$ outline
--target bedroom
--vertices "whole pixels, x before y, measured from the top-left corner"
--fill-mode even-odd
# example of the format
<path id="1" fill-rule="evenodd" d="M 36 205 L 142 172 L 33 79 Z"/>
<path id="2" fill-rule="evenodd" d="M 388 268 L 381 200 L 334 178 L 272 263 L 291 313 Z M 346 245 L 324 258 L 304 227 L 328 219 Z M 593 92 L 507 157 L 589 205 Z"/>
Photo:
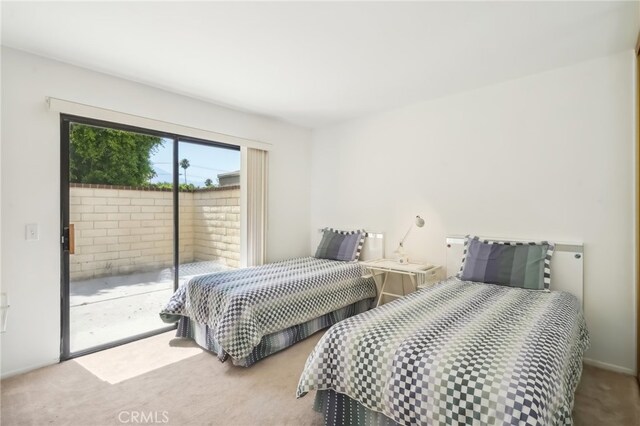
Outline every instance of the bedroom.
<path id="1" fill-rule="evenodd" d="M 425 219 L 424 227 L 412 229 L 404 245 L 410 260 L 442 266 L 447 265 L 446 237 L 468 235 L 579 243 L 584 245 L 583 307 L 591 344 L 584 356 L 594 386 L 637 397 L 636 383 L 623 380 L 637 375 L 637 91 L 637 50 L 640 14 L 638 2 L 306 3 L 22 3 L 2 2 L 2 214 L 1 285 L 8 304 L 6 330 L 2 334 L 2 417 L 18 424 L 39 422 L 122 423 L 117 417 L 121 411 L 159 414 L 151 420 L 160 423 L 166 410 L 169 424 L 247 423 L 241 412 L 262 412 L 264 424 L 323 423 L 312 409 L 313 397 L 294 398 L 305 361 L 320 337 L 321 332 L 247 369 L 236 368 L 168 333 L 60 363 L 61 351 L 61 113 L 198 137 L 194 128 L 216 141 L 268 149 L 266 262 L 274 262 L 315 254 L 321 228 L 360 229 L 384 234 L 384 257 L 391 257 L 416 214 Z M 195 368 L 202 368 L 203 378 L 219 380 L 230 393 L 208 407 L 206 397 L 220 396 L 219 386 L 196 382 L 191 389 L 175 376 Z M 161 385 L 174 387 L 202 403 L 184 410 L 189 398 L 158 398 Z M 252 387 L 283 398 L 242 398 Z M 48 389 L 36 407 L 27 404 L 35 389 Z M 37 223 L 38 240 L 25 239 L 25 226 Z M 95 402 L 87 388 L 110 403 L 88 410 Z M 59 99 L 57 110 L 46 103 L 45 98 Z"/>

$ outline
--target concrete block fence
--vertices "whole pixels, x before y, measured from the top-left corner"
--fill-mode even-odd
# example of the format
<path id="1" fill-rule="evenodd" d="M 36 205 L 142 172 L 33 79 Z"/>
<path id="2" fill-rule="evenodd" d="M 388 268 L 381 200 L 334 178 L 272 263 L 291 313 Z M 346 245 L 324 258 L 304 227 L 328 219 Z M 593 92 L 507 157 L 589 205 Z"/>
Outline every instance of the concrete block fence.
<path id="1" fill-rule="evenodd" d="M 173 193 L 167 190 L 87 184 L 70 184 L 70 223 L 75 224 L 75 254 L 70 256 L 70 268 L 71 282 L 111 275 L 119 275 L 156 270 L 173 266 Z M 179 251 L 181 264 L 202 261 L 216 261 L 232 267 L 238 267 L 240 255 L 240 186 L 231 187 L 198 189 L 194 191 L 181 191 L 179 195 L 180 207 L 179 211 L 180 233 Z"/>

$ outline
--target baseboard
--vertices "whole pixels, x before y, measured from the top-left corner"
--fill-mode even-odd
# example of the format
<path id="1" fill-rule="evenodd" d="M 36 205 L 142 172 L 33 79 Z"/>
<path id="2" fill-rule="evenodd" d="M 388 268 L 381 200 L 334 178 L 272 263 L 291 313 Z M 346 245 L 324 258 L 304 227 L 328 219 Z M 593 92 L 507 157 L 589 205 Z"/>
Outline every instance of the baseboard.
<path id="1" fill-rule="evenodd" d="M 34 370 L 52 365 L 58 364 L 60 361 L 59 359 L 55 359 L 47 362 L 41 363 L 36 364 L 7 372 L 2 372 L 0 375 L 0 379 L 4 380 L 5 379 L 21 374 L 29 372 Z"/>
<path id="2" fill-rule="evenodd" d="M 583 358 L 583 361 L 585 364 L 600 368 L 607 370 L 634 376 L 637 375 L 635 371 L 631 369 L 595 360 L 586 358 Z"/>

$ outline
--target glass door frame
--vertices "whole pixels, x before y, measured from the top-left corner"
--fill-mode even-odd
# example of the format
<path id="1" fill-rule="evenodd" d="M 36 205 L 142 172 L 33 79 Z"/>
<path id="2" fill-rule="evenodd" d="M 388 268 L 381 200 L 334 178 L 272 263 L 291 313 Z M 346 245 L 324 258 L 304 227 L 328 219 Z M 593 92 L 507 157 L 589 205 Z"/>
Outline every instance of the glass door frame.
<path id="1" fill-rule="evenodd" d="M 61 312 L 60 361 L 66 360 L 111 348 L 173 330 L 177 328 L 177 324 L 171 325 L 77 351 L 71 353 L 70 346 L 70 260 L 68 231 L 70 222 L 70 175 L 69 171 L 70 137 L 70 124 L 74 123 L 144 134 L 172 140 L 173 148 L 172 186 L 173 204 L 173 263 L 174 273 L 173 280 L 174 292 L 179 286 L 179 246 L 180 242 L 179 215 L 179 142 L 185 142 L 236 150 L 240 150 L 240 147 L 232 145 L 149 129 L 85 117 L 66 114 L 60 114 L 60 140 L 61 152 L 60 163 L 61 167 L 60 180 L 60 228 L 61 244 L 60 257 L 61 271 L 60 275 L 61 289 Z"/>

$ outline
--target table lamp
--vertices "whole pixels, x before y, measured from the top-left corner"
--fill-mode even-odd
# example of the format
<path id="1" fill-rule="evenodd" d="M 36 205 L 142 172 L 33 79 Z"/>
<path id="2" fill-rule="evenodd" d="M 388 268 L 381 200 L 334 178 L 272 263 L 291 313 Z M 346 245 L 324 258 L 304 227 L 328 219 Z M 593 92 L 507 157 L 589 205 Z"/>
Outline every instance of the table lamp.
<path id="1" fill-rule="evenodd" d="M 404 251 L 404 243 L 414 226 L 421 228 L 425 225 L 425 220 L 418 215 L 410 226 L 404 237 L 400 242 L 398 247 L 394 253 L 396 261 L 401 264 L 405 264 L 408 263 L 408 258 Z"/>

